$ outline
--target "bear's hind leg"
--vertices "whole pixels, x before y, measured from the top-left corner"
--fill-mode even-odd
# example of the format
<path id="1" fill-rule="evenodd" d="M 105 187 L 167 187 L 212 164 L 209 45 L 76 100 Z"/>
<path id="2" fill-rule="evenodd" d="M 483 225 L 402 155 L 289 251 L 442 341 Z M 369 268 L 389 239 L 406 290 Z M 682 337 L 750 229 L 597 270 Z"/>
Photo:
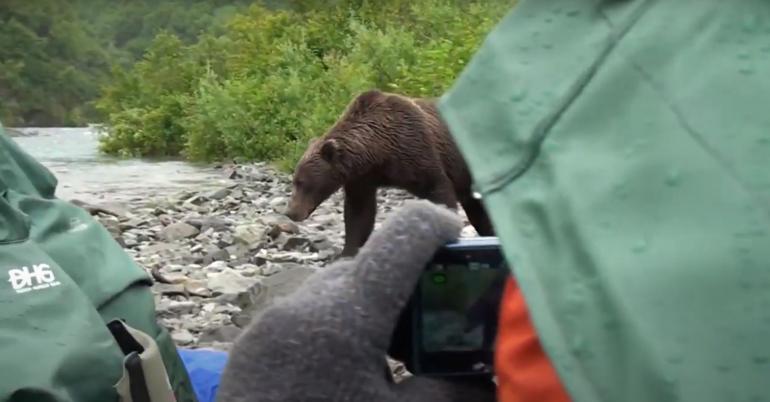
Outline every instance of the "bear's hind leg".
<path id="1" fill-rule="evenodd" d="M 436 204 L 440 204 L 456 211 L 458 202 L 452 183 L 446 176 L 442 174 L 437 178 L 431 180 L 432 184 L 425 190 L 414 195 L 428 200 Z"/>
<path id="2" fill-rule="evenodd" d="M 461 203 L 464 210 L 469 221 L 476 231 L 481 236 L 494 236 L 495 234 L 494 230 L 485 208 L 481 200 L 468 196 L 463 199 Z"/>
<path id="3" fill-rule="evenodd" d="M 365 183 L 358 182 L 346 185 L 344 189 L 345 193 L 344 204 L 345 244 L 340 256 L 345 257 L 351 257 L 355 255 L 360 247 L 364 245 L 373 230 L 377 210 L 376 187 Z"/>

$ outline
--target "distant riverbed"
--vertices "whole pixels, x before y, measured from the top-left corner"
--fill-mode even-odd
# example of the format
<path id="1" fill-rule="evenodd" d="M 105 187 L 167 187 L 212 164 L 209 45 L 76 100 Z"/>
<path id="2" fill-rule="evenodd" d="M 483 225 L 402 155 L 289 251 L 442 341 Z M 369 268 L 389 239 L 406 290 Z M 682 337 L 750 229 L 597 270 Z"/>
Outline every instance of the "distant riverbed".
<path id="1" fill-rule="evenodd" d="M 210 187 L 214 188 L 224 183 L 221 171 L 207 166 L 199 166 L 182 161 L 172 160 L 122 159 L 106 156 L 98 152 L 98 133 L 92 128 L 32 128 L 14 129 L 25 135 L 14 135 L 13 140 L 54 173 L 58 180 L 57 196 L 67 200 L 74 198 L 89 202 L 117 202 L 125 204 L 153 197 L 169 195 L 182 190 L 199 190 Z"/>

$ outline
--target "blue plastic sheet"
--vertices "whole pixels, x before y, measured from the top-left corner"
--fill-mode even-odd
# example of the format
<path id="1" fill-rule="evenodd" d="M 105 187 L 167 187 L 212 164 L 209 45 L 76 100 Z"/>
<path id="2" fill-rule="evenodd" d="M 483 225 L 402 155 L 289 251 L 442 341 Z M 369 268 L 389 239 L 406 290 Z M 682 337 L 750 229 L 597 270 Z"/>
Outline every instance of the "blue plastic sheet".
<path id="1" fill-rule="evenodd" d="M 228 357 L 227 352 L 207 349 L 187 349 L 179 348 L 178 351 L 188 372 L 199 402 L 215 402 L 216 392 L 219 386 L 220 378 Z"/>

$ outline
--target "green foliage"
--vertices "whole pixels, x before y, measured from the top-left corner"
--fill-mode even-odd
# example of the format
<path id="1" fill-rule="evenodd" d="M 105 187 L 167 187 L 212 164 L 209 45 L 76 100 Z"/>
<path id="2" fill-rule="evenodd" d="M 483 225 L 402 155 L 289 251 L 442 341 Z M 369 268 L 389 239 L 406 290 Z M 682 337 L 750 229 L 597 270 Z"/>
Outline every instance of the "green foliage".
<path id="1" fill-rule="evenodd" d="M 310 138 L 324 134 L 357 92 L 374 87 L 410 96 L 438 97 L 449 88 L 493 25 L 514 5 L 510 0 L 389 0 L 377 1 L 355 0 L 292 0 L 281 10 L 254 5 L 230 19 L 221 34 L 207 33 L 189 45 L 173 34 L 158 34 L 141 60 L 128 70 L 116 70 L 113 82 L 106 88 L 98 105 L 108 118 L 109 131 L 102 141 L 102 149 L 108 153 L 131 155 L 182 155 L 192 160 L 208 161 L 234 157 L 278 162 L 283 168 L 292 169 Z"/>
<path id="2" fill-rule="evenodd" d="M 100 87 L 111 80 L 111 65 L 128 67 L 140 59 L 157 35 L 166 29 L 187 44 L 196 42 L 199 35 L 206 33 L 216 35 L 223 33 L 226 21 L 250 4 L 252 0 L 165 0 L 161 2 L 146 0 L 117 1 L 101 0 L 2 0 L 0 4 L 0 120 L 6 125 L 26 126 L 31 125 L 81 125 L 101 119 L 92 102 L 99 96 Z"/>

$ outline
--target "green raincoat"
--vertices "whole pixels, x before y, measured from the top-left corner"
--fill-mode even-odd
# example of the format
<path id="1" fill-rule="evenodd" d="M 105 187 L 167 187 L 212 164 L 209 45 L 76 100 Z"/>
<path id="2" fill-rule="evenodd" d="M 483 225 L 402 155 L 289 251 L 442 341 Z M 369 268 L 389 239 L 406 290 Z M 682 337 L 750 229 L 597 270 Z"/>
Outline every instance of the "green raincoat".
<path id="1" fill-rule="evenodd" d="M 489 36 L 450 92 L 441 99 L 440 108 L 470 167 L 524 295 L 541 340 L 574 402 L 770 401 L 770 45 L 770 0 L 673 0 L 667 1 L 523 0 Z"/>
<path id="2" fill-rule="evenodd" d="M 0 274 L 3 278 L 0 282 L 0 402 L 100 402 L 141 400 L 142 388 L 136 388 L 137 381 L 130 369 L 141 362 L 146 390 L 154 402 L 173 400 L 172 389 L 178 402 L 195 402 L 194 394 L 182 362 L 168 333 L 156 324 L 150 278 L 122 249 L 104 228 L 83 209 L 55 197 L 56 179 L 51 173 L 22 150 L 5 134 L 0 125 Z M 110 331 L 106 323 L 121 318 L 125 323 L 113 322 Z M 142 351 L 136 356 L 128 356 L 129 351 Z"/>

